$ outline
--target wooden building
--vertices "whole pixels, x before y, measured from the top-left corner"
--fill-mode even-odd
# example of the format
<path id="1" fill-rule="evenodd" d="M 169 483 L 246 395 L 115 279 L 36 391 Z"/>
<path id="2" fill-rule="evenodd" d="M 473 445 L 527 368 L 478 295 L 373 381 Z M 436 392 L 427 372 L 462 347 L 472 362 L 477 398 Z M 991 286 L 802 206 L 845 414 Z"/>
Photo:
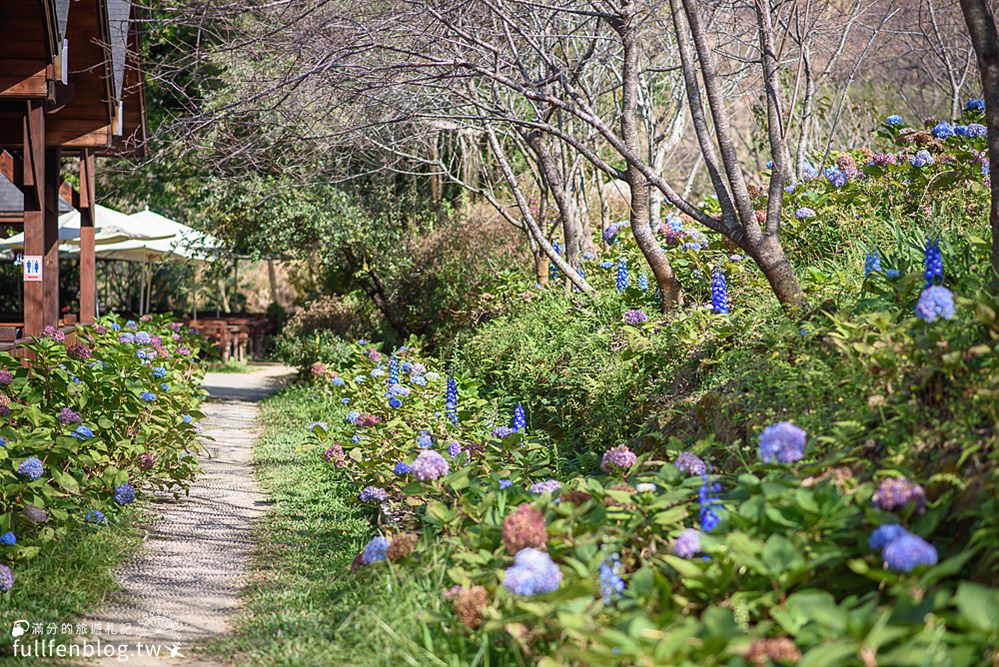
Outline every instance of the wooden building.
<path id="1" fill-rule="evenodd" d="M 145 147 L 146 129 L 139 17 L 131 0 L 0 0 L 0 174 L 8 181 L 0 189 L 0 224 L 24 225 L 24 337 L 37 336 L 46 325 L 60 326 L 58 239 L 57 223 L 61 198 L 81 212 L 79 321 L 92 322 L 96 311 L 96 275 L 93 216 L 96 158 L 111 155 L 141 156 Z M 79 188 L 71 188 L 63 180 L 62 165 L 66 159 L 79 160 Z"/>

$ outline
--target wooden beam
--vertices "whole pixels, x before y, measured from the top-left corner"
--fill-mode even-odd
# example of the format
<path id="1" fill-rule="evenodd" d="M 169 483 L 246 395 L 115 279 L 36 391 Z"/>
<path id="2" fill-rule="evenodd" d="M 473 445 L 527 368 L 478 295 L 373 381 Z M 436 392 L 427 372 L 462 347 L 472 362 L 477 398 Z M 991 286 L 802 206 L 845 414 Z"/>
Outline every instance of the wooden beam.
<path id="1" fill-rule="evenodd" d="M 80 163 L 80 186 L 78 196 L 79 203 L 77 207 L 80 212 L 80 321 L 85 324 L 93 323 L 96 315 L 96 272 L 94 228 L 95 186 L 95 156 L 91 150 L 81 152 Z"/>
<path id="2" fill-rule="evenodd" d="M 39 168 L 44 162 L 44 102 L 40 100 L 26 102 L 22 125 L 22 189 L 24 193 L 24 253 L 26 257 L 45 256 L 44 169 Z M 24 282 L 24 303 L 23 303 L 25 327 L 24 332 L 26 337 L 39 336 L 45 324 L 44 301 L 44 282 Z"/>

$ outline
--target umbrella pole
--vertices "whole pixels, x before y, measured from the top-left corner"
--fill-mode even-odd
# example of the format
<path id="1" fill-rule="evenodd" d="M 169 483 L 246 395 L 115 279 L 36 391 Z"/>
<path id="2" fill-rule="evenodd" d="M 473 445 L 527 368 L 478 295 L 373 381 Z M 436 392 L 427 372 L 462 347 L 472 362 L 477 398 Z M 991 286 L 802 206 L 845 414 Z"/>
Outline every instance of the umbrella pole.
<path id="1" fill-rule="evenodd" d="M 153 276 L 152 266 L 151 259 L 147 263 L 146 306 L 146 314 L 150 313 L 151 309 L 151 284 Z"/>

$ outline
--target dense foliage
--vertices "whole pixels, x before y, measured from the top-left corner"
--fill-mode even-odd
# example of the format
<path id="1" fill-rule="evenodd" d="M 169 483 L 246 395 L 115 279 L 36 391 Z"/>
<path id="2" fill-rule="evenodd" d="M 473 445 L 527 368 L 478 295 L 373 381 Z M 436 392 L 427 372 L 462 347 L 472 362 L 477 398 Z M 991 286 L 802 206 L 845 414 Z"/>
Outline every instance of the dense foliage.
<path id="1" fill-rule="evenodd" d="M 201 373 L 196 362 L 201 338 L 161 318 L 121 323 L 112 316 L 69 333 L 47 326 L 44 335 L 23 346 L 29 357 L 15 358 L 6 353 L 0 355 L 0 472 L 0 543 L 0 588 L 10 590 L 18 562 L 36 556 L 44 544 L 70 535 L 73 525 L 85 524 L 95 529 L 115 519 L 119 509 L 134 502 L 142 491 L 168 492 L 176 496 L 186 491 L 197 472 L 197 408 L 202 398 Z"/>

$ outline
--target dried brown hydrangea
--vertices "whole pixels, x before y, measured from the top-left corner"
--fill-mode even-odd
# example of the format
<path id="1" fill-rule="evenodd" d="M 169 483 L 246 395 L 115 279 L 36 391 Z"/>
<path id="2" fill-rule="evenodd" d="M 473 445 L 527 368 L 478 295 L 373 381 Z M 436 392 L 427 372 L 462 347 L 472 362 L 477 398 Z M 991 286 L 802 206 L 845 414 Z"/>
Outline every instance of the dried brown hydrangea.
<path id="1" fill-rule="evenodd" d="M 454 597 L 454 606 L 455 612 L 461 622 L 466 626 L 474 629 L 481 625 L 483 618 L 483 611 L 488 603 L 488 595 L 486 589 L 481 586 L 460 589 Z"/>
<path id="2" fill-rule="evenodd" d="M 756 640 L 752 644 L 745 658 L 754 665 L 767 665 L 769 660 L 774 663 L 795 664 L 801 659 L 801 653 L 791 639 L 785 637 Z"/>
<path id="3" fill-rule="evenodd" d="M 548 534 L 543 513 L 527 504 L 523 504 L 505 518 L 503 524 L 503 543 L 508 552 L 512 555 L 527 547 L 534 547 L 545 550 L 548 538 Z"/>
<path id="4" fill-rule="evenodd" d="M 398 535 L 393 538 L 387 551 L 387 558 L 391 561 L 397 561 L 411 554 L 414 550 L 418 539 L 416 534 L 410 533 L 404 533 Z"/>

